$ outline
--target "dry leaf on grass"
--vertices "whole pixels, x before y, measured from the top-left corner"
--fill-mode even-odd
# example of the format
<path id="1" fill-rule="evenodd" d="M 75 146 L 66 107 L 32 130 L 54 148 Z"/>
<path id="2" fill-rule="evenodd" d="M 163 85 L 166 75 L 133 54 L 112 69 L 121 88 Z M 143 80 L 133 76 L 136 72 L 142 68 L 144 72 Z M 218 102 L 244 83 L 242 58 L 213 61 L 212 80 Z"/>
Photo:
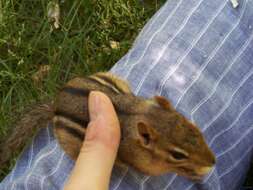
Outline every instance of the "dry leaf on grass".
<path id="1" fill-rule="evenodd" d="M 120 45 L 120 43 L 116 41 L 110 41 L 110 47 L 113 49 L 119 49 Z"/>
<path id="2" fill-rule="evenodd" d="M 32 78 L 35 83 L 40 83 L 46 76 L 49 72 L 51 68 L 50 65 L 41 65 L 38 70 L 37 72 L 32 75 Z"/>
<path id="3" fill-rule="evenodd" d="M 60 7 L 58 2 L 56 1 L 51 1 L 48 3 L 47 10 L 47 15 L 49 22 L 52 22 L 55 29 L 61 28 L 60 27 L 60 21 L 59 23 L 60 17 Z"/>

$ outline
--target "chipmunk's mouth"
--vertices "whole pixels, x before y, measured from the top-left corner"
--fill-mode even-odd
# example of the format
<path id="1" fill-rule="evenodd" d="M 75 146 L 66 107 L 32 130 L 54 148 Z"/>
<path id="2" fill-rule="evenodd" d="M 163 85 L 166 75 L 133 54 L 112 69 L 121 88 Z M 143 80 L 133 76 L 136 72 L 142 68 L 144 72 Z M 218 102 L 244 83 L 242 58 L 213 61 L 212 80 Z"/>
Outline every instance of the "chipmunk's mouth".
<path id="1" fill-rule="evenodd" d="M 203 180 L 206 175 L 212 171 L 213 167 L 207 166 L 209 167 L 202 167 L 198 170 L 194 172 L 195 173 L 191 175 L 190 178 L 191 179 L 195 181 L 199 181 Z"/>
<path id="2" fill-rule="evenodd" d="M 180 170 L 178 173 L 183 175 L 183 176 L 187 177 L 192 180 L 197 181 L 201 181 L 205 176 L 206 175 L 210 172 L 212 171 L 213 167 L 211 166 L 206 166 L 204 167 L 200 167 L 199 169 L 195 170 L 188 169 L 184 167 L 180 167 L 181 172 Z"/>
<path id="3" fill-rule="evenodd" d="M 203 176 L 209 173 L 213 168 L 212 166 L 208 166 L 206 167 L 202 167 L 198 170 L 196 172 L 197 175 L 202 176 Z"/>

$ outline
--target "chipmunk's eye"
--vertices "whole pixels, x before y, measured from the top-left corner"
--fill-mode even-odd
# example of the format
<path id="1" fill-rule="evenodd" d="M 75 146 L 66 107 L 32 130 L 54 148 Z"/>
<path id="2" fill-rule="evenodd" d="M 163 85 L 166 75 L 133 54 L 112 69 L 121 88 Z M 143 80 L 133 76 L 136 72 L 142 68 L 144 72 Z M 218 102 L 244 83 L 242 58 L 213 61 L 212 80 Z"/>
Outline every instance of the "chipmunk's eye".
<path id="1" fill-rule="evenodd" d="M 188 154 L 185 152 L 179 149 L 175 148 L 174 150 L 170 150 L 168 151 L 172 158 L 173 159 L 179 161 L 183 160 L 188 159 Z"/>

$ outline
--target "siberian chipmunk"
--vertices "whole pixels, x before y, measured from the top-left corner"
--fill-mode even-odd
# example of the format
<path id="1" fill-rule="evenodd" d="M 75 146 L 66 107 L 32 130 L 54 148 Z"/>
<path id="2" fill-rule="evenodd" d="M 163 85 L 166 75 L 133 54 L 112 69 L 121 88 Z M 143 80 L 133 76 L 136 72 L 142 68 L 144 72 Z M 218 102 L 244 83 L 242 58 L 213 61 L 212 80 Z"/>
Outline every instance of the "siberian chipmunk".
<path id="1" fill-rule="evenodd" d="M 211 170 L 215 163 L 215 156 L 207 145 L 201 132 L 196 126 L 175 110 L 168 100 L 160 96 L 155 96 L 150 99 L 145 99 L 134 95 L 126 82 L 119 78 L 109 73 L 99 73 L 83 78 L 75 78 L 71 80 L 61 89 L 53 102 L 40 105 L 33 108 L 22 117 L 13 131 L 2 143 L 0 147 L 0 167 L 10 159 L 11 153 L 25 144 L 35 129 L 46 127 L 49 122 L 53 122 L 54 134 L 64 151 L 75 161 L 77 157 L 85 135 L 86 127 L 89 121 L 88 105 L 88 96 L 91 91 L 98 90 L 106 94 L 112 101 L 120 122 L 122 137 L 118 152 L 117 160 L 131 166 L 141 172 L 148 175 L 161 175 L 168 172 L 173 172 L 191 179 L 200 179 Z"/>

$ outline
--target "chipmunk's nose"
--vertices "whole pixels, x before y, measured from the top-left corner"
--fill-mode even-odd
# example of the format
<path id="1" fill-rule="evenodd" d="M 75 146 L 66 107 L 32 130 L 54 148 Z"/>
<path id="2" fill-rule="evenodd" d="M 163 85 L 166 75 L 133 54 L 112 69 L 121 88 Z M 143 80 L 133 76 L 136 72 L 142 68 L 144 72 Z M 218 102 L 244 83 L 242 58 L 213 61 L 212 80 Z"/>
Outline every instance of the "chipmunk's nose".
<path id="1" fill-rule="evenodd" d="M 216 161 L 215 155 L 211 152 L 209 158 L 208 156 L 208 161 L 211 166 L 215 165 Z"/>
<path id="2" fill-rule="evenodd" d="M 210 161 L 210 162 L 213 166 L 214 164 L 215 166 L 216 160 L 215 156 L 213 156 Z"/>
<path id="3" fill-rule="evenodd" d="M 210 149 L 207 153 L 206 151 L 206 165 L 211 166 L 215 165 L 216 161 L 215 155 Z"/>
<path id="4" fill-rule="evenodd" d="M 211 153 L 207 160 L 206 159 L 206 164 L 198 169 L 197 168 L 196 174 L 199 176 L 203 176 L 209 173 L 213 169 L 216 162 L 216 159 L 213 153 L 211 152 L 209 153 Z"/>

